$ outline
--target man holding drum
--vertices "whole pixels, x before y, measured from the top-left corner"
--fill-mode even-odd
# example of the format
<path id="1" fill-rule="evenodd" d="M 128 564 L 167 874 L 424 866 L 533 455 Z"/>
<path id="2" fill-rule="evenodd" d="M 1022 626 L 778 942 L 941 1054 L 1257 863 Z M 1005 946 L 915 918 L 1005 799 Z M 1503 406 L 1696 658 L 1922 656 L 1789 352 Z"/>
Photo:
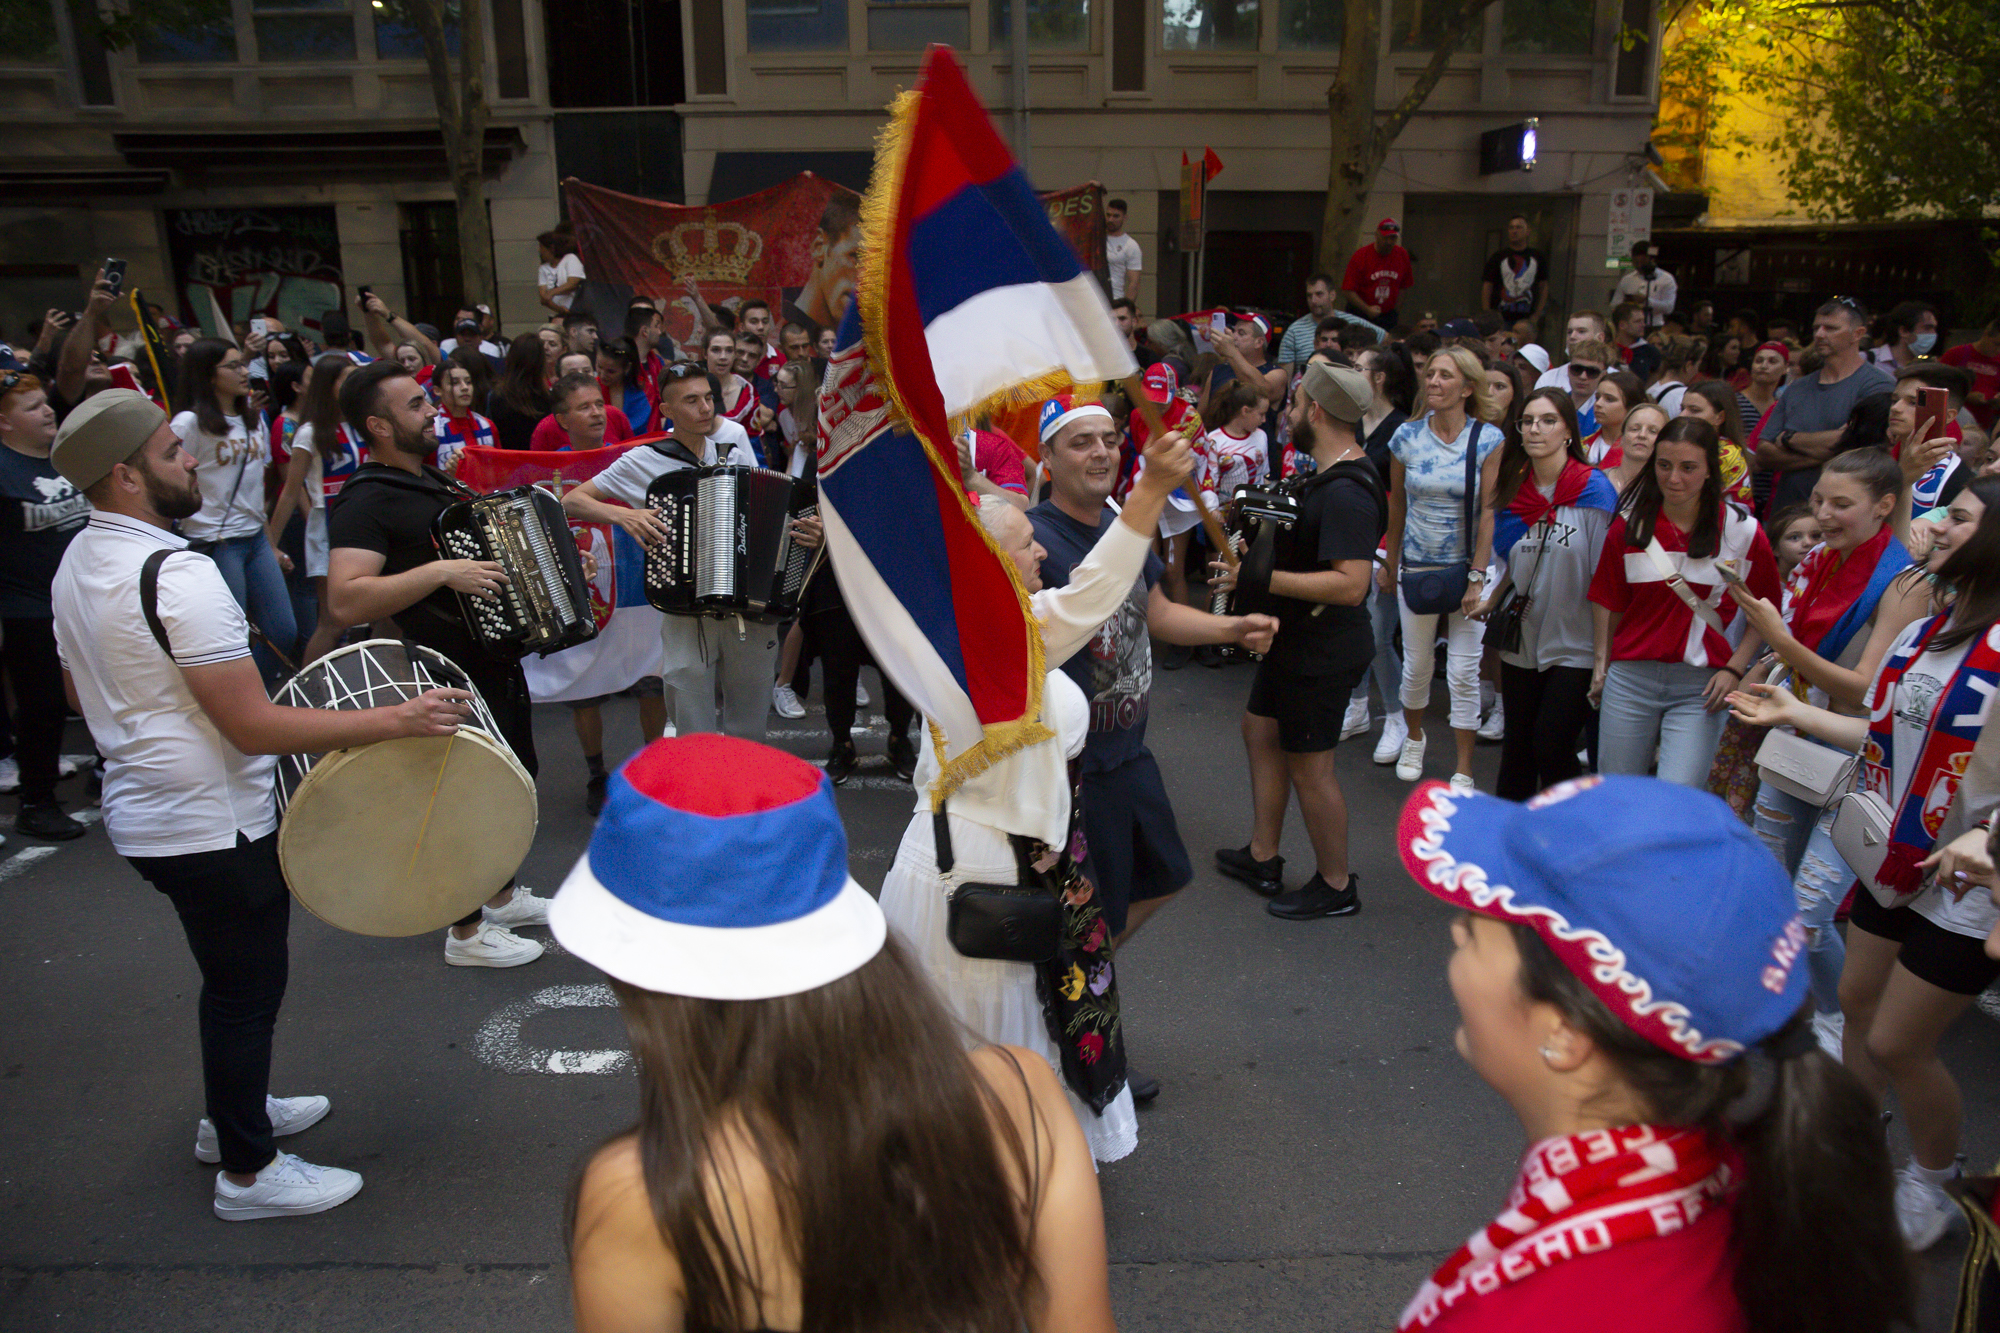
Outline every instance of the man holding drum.
<path id="1" fill-rule="evenodd" d="M 532 776 L 537 768 L 529 690 L 517 659 L 492 653 L 465 624 L 455 593 L 494 597 L 507 580 L 497 562 L 438 558 L 431 525 L 441 511 L 468 494 L 429 462 L 437 452 L 434 410 L 419 383 L 397 362 L 383 360 L 349 373 L 340 389 L 341 412 L 367 446 L 369 461 L 356 470 L 329 509 L 328 605 L 340 624 L 355 625 L 393 618 L 405 638 L 443 654 L 467 674 L 523 768 Z M 515 935 L 509 927 L 547 923 L 547 901 L 508 881 L 486 904 L 449 928 L 444 961 L 453 966 L 512 967 L 532 962 L 544 953 L 541 942 Z"/>
<path id="2" fill-rule="evenodd" d="M 211 559 L 190 553 L 169 526 L 201 508 L 193 457 L 182 449 L 163 412 L 140 392 L 107 388 L 73 411 L 58 434 L 50 457 L 58 471 L 90 500 L 91 520 L 66 551 L 52 586 L 55 628 L 69 702 L 83 714 L 105 762 L 103 820 L 114 847 L 175 906 L 203 979 L 199 1017 L 207 1117 L 198 1125 L 196 1156 L 219 1164 L 213 1209 L 227 1221 L 321 1212 L 352 1198 L 363 1182 L 356 1172 L 311 1165 L 273 1147 L 273 1138 L 306 1129 L 328 1113 L 326 1097 L 274 1098 L 267 1096 L 274 1026 L 287 981 L 289 897 L 279 863 L 272 755 L 323 752 L 401 737 L 450 735 L 470 713 L 469 693 L 437 689 L 395 706 L 345 713 L 279 706 L 269 700 L 249 650 L 247 621 Z M 150 603 L 141 590 L 157 579 Z"/>

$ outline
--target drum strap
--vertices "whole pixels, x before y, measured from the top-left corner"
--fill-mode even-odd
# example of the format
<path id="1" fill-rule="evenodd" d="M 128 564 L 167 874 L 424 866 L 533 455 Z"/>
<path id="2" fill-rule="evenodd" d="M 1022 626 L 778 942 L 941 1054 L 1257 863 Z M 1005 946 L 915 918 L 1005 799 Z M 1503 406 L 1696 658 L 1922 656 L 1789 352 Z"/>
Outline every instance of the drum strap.
<path id="1" fill-rule="evenodd" d="M 161 568 L 167 559 L 177 551 L 170 549 L 160 549 L 149 554 L 141 567 L 139 591 L 142 612 L 153 636 L 169 659 L 174 659 L 168 636 L 157 607 L 159 576 Z"/>

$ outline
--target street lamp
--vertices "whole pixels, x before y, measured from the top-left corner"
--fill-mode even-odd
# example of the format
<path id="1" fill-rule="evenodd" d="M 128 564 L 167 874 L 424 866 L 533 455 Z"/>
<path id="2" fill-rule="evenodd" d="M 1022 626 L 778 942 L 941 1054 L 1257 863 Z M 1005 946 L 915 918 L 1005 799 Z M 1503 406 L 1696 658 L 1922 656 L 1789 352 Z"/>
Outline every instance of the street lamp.
<path id="1" fill-rule="evenodd" d="M 1537 161 L 1539 117 L 1530 117 L 1516 124 L 1484 132 L 1480 135 L 1480 175 L 1488 175 L 1514 171 L 1531 171 Z"/>

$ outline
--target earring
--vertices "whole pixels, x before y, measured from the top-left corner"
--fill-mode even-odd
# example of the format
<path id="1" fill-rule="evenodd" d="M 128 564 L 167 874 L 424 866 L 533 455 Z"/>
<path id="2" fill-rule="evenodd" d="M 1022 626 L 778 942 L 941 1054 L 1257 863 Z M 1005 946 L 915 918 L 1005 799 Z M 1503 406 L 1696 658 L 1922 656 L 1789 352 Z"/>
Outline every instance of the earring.
<path id="1" fill-rule="evenodd" d="M 1545 1061 L 1554 1061 L 1557 1057 L 1557 1053 L 1546 1044 L 1540 1047 L 1539 1053 Z"/>

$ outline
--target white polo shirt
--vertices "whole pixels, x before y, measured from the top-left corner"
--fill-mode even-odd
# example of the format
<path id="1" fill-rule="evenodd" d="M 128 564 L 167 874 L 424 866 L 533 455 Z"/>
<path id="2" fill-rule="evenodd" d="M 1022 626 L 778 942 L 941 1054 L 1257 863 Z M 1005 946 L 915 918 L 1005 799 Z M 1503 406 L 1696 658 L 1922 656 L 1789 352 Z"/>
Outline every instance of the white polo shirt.
<path id="1" fill-rule="evenodd" d="M 170 662 L 151 633 L 140 606 L 139 585 L 142 563 L 156 549 L 183 551 L 187 543 L 162 528 L 120 515 L 96 511 L 65 552 L 53 584 L 54 626 L 60 660 L 71 676 L 89 731 L 106 761 L 102 798 L 105 826 L 116 851 L 131 857 L 159 857 L 223 850 L 236 846 L 238 832 L 253 840 L 275 830 L 274 756 L 246 756 L 225 739 L 194 698 L 180 668 L 222 663 L 250 655 L 248 622 L 211 559 L 191 553 L 170 557 L 160 569 L 157 608 L 175 655 Z"/>

